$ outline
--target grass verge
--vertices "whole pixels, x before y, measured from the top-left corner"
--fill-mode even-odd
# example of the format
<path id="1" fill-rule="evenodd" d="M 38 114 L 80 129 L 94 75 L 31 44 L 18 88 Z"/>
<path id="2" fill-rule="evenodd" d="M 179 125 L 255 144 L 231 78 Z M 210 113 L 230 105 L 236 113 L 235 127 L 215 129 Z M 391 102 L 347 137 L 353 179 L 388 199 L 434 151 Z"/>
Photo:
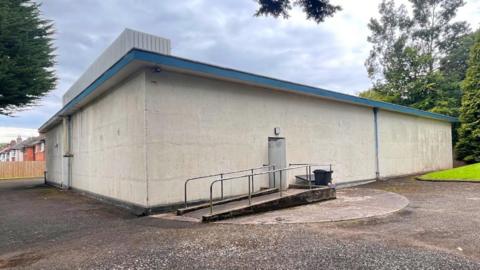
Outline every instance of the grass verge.
<path id="1" fill-rule="evenodd" d="M 480 163 L 464 166 L 452 169 L 434 172 L 423 175 L 417 178 L 420 180 L 431 181 L 463 181 L 476 182 L 480 182 Z"/>

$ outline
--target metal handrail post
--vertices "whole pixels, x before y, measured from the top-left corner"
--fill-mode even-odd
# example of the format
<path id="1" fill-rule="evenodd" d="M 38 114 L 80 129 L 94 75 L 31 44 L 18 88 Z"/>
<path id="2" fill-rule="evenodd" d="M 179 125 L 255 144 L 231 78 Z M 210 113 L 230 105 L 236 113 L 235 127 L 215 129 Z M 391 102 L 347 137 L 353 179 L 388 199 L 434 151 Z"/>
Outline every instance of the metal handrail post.
<path id="1" fill-rule="evenodd" d="M 224 173 L 220 174 L 221 184 L 221 200 L 223 200 L 224 196 L 224 191 L 223 178 L 223 174 Z"/>
<path id="2" fill-rule="evenodd" d="M 254 178 L 253 174 L 254 176 L 254 171 L 252 168 L 251 172 L 252 176 L 251 178 L 251 182 L 252 192 L 254 192 L 254 181 L 253 176 Z"/>
<path id="3" fill-rule="evenodd" d="M 283 170 L 281 170 L 279 171 L 280 175 L 279 178 L 280 182 L 279 185 L 280 183 L 279 188 L 279 194 L 281 198 L 282 196 L 282 188 L 283 190 L 282 185 L 282 174 Z"/>
<path id="4" fill-rule="evenodd" d="M 249 205 L 251 205 L 251 181 L 250 183 L 251 179 L 251 176 L 248 176 L 248 193 Z"/>
<path id="5" fill-rule="evenodd" d="M 274 172 L 272 172 L 273 176 L 273 186 L 275 189 L 276 185 L 276 173 Z M 275 171 L 275 165 L 271 165 L 273 166 L 273 171 Z"/>
<path id="6" fill-rule="evenodd" d="M 311 181 L 312 183 L 311 179 L 312 181 L 311 176 L 311 172 L 312 174 L 311 170 L 311 166 L 309 164 L 308 168 L 309 182 L 308 180 L 309 184 L 309 189 L 312 189 L 312 184 Z"/>
<path id="7" fill-rule="evenodd" d="M 210 188 L 210 214 L 213 214 L 213 186 L 211 183 Z"/>
<path id="8" fill-rule="evenodd" d="M 308 181 L 310 185 L 310 179 L 309 168 L 307 167 L 305 167 L 306 172 L 306 176 L 305 176 L 307 181 Z"/>
<path id="9" fill-rule="evenodd" d="M 184 203 L 186 209 L 187 207 L 187 186 L 188 182 L 187 180 L 184 184 Z"/>

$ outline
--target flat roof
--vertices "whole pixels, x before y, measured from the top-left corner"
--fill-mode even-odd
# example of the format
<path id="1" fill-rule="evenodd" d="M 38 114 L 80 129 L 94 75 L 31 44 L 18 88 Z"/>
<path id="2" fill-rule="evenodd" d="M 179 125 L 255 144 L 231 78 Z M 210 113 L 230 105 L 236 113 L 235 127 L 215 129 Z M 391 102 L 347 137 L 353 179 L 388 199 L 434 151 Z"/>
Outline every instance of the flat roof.
<path id="1" fill-rule="evenodd" d="M 39 132 L 45 132 L 53 125 L 60 121 L 60 117 L 69 115 L 79 108 L 89 98 L 95 97 L 95 92 L 108 81 L 122 72 L 128 71 L 128 67 L 133 65 L 140 66 L 156 66 L 170 70 L 191 73 L 196 75 L 248 84 L 268 88 L 282 90 L 295 93 L 304 94 L 351 104 L 379 109 L 448 122 L 458 122 L 457 118 L 445 115 L 420 110 L 408 107 L 390 103 L 372 100 L 356 96 L 287 81 L 223 67 L 182 58 L 179 57 L 146 51 L 134 48 L 126 54 L 92 83 L 66 104 L 51 118 L 39 128 Z"/>

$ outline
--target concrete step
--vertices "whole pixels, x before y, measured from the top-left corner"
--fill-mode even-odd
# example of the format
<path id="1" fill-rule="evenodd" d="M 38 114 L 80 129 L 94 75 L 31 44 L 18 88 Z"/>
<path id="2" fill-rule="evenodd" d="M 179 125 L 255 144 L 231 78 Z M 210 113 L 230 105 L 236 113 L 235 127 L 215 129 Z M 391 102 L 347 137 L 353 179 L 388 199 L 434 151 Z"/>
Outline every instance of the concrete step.
<path id="1" fill-rule="evenodd" d="M 177 215 L 183 215 L 187 213 L 199 210 L 210 206 L 210 202 L 198 204 L 184 208 L 177 209 Z M 218 205 L 225 204 L 246 199 L 248 199 L 248 194 L 246 195 L 237 196 L 222 200 L 216 201 L 213 202 L 213 205 Z M 279 188 L 262 188 L 262 189 L 256 192 L 252 193 L 251 197 L 256 197 L 266 195 L 280 191 L 277 189 Z"/>
<path id="2" fill-rule="evenodd" d="M 221 220 L 241 216 L 280 209 L 307 204 L 328 200 L 335 199 L 336 195 L 335 189 L 328 187 L 318 187 L 320 188 L 308 189 L 290 189 L 283 191 L 281 198 L 279 192 L 253 197 L 250 205 L 247 199 L 234 201 L 220 205 L 214 206 L 213 213 L 210 213 L 210 208 L 204 208 L 184 214 L 185 216 L 200 219 L 204 222 L 208 222 Z"/>

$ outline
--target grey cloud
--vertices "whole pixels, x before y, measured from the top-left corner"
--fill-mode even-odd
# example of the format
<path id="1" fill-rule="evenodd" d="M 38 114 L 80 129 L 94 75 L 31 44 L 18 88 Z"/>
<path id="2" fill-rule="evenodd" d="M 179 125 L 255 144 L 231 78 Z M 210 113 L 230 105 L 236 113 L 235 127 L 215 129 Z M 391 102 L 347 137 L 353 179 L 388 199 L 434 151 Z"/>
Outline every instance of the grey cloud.
<path id="1" fill-rule="evenodd" d="M 253 16 L 256 6 L 253 0 L 229 1 L 222 0 L 186 1 L 170 0 L 158 1 L 150 0 L 140 1 L 136 0 L 126 1 L 107 0 L 101 1 L 45 0 L 42 7 L 43 14 L 56 22 L 57 72 L 60 80 L 57 89 L 50 94 L 37 106 L 28 111 L 19 112 L 16 118 L 0 117 L 0 126 L 12 126 L 37 128 L 61 107 L 61 96 L 75 80 L 117 35 L 126 27 L 166 37 L 172 40 L 173 53 L 179 56 L 279 78 L 350 93 L 367 88 L 369 84 L 363 65 L 363 58 L 360 62 L 345 63 L 343 59 L 345 47 L 339 46 L 334 29 L 327 29 L 323 26 L 312 23 L 298 24 L 280 19 Z M 361 51 L 348 52 L 361 56 Z"/>

